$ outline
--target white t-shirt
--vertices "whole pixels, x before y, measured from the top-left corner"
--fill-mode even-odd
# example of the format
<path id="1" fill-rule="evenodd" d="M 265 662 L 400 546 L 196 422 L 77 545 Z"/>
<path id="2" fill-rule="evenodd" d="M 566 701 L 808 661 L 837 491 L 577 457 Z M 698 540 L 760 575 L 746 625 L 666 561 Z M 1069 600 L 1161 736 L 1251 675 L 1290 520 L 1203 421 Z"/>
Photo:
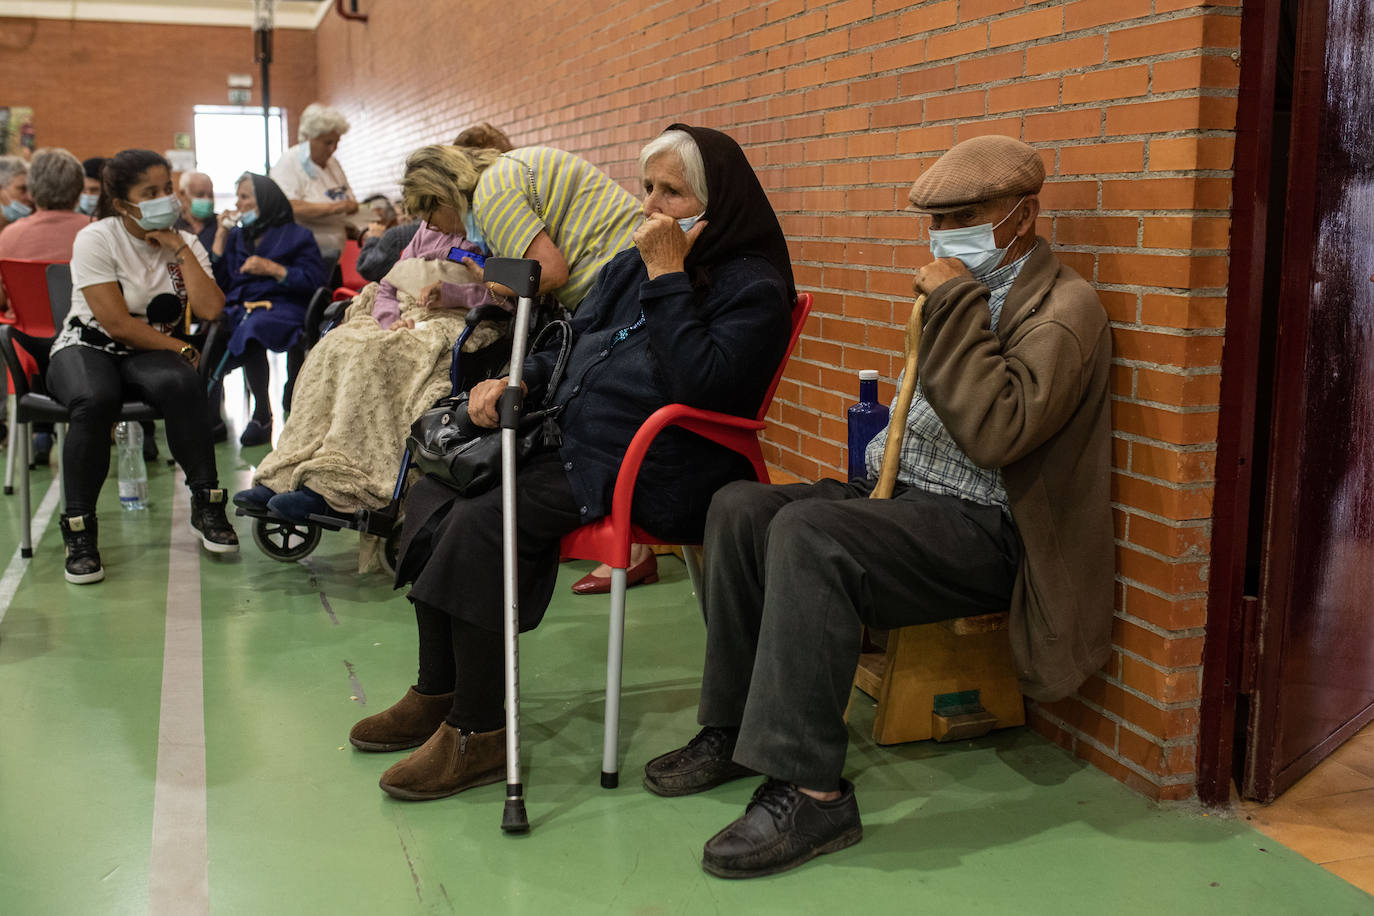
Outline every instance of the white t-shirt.
<path id="1" fill-rule="evenodd" d="M 289 200 L 317 203 L 336 202 L 354 197 L 342 168 L 333 156 L 322 169 L 309 156 L 309 142 L 305 141 L 289 148 L 272 168 L 270 175 Z M 313 233 L 324 257 L 337 257 L 342 250 L 346 240 L 346 218 L 342 213 L 315 220 L 307 220 L 299 217 L 295 220 Z"/>
<path id="2" fill-rule="evenodd" d="M 98 338 L 108 336 L 93 316 L 84 294 L 84 288 L 108 282 L 119 284 L 130 314 L 146 321 L 148 304 L 159 294 L 170 293 L 179 298 L 183 311 L 188 305 L 188 293 L 182 272 L 173 252 L 135 237 L 125 228 L 121 217 L 115 216 L 93 222 L 76 234 L 70 265 L 73 287 L 70 310 L 52 348 L 52 353 L 70 345 L 87 345 L 117 353 L 131 352 L 113 341 L 106 343 Z M 211 270 L 208 255 L 194 234 L 180 230 L 179 234 L 209 276 Z M 153 326 L 166 333 L 182 319 L 179 315 L 176 321 Z M 83 327 L 96 333 L 82 334 Z"/>

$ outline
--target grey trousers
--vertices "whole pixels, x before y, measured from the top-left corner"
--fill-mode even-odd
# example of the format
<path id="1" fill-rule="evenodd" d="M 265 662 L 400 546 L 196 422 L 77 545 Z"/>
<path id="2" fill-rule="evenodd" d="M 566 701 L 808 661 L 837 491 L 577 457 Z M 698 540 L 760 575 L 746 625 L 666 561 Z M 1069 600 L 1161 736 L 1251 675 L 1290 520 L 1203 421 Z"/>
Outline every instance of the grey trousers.
<path id="1" fill-rule="evenodd" d="M 1000 509 L 902 486 L 890 501 L 867 500 L 873 481 L 825 481 L 776 487 L 752 482 L 734 482 L 715 494 L 707 518 L 702 602 L 707 624 L 707 648 L 698 718 L 701 725 L 741 728 L 733 760 L 760 772 L 820 792 L 838 788 L 848 742 L 844 715 L 860 653 L 862 624 L 883 629 L 1006 610 L 1023 549 L 1013 524 Z"/>

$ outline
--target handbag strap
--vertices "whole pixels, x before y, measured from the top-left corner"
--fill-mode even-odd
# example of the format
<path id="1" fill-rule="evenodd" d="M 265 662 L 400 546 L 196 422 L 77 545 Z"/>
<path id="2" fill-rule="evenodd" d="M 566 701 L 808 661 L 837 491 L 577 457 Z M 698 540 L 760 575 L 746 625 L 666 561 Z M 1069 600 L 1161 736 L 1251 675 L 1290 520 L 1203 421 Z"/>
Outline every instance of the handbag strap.
<path id="1" fill-rule="evenodd" d="M 561 337 L 558 355 L 546 389 L 550 394 L 557 389 L 565 373 L 572 346 L 573 335 L 570 323 L 562 318 L 552 321 L 539 331 L 530 347 L 530 352 L 537 352 L 545 338 L 552 330 L 559 330 Z"/>

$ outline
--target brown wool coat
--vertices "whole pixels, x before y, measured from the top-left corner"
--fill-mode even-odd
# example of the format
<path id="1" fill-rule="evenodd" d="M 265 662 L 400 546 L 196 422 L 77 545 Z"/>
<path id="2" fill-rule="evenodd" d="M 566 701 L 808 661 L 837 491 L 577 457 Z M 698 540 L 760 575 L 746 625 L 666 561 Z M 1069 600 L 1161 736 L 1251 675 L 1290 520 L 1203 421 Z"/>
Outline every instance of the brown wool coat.
<path id="1" fill-rule="evenodd" d="M 1114 533 L 1110 512 L 1110 326 L 1094 288 L 1052 254 L 1045 239 L 1040 239 L 1008 294 L 995 332 L 991 329 L 987 286 L 968 277 L 946 281 L 930 296 L 924 312 L 919 374 L 929 401 L 960 447 L 981 467 L 1001 467 L 1012 515 L 1026 550 L 1012 594 L 1009 620 L 1011 646 L 1024 693 L 1045 702 L 1070 694 L 1109 659 L 1113 611 Z"/>

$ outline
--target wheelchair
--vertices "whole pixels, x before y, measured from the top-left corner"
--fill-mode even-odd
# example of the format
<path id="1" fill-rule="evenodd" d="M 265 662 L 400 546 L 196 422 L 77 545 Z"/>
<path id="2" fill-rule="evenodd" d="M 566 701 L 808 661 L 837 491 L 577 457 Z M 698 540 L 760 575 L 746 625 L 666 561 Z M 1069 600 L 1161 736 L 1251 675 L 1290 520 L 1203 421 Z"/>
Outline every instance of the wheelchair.
<path id="1" fill-rule="evenodd" d="M 403 453 L 391 500 L 380 509 L 358 509 L 351 513 L 311 514 L 308 523 L 301 524 L 267 511 L 257 511 L 238 507 L 235 515 L 252 518 L 252 535 L 254 542 L 265 555 L 282 562 L 295 562 L 308 556 L 318 547 L 325 531 L 354 530 L 380 538 L 382 544 L 379 559 L 385 573 L 394 576 L 399 545 L 404 497 L 413 465 L 410 452 L 407 448 Z M 451 392 L 456 394 L 469 389 L 482 380 L 501 377 L 507 371 L 512 347 L 515 315 L 501 306 L 488 304 L 470 310 L 465 319 L 465 328 L 453 347 L 450 363 Z M 337 320 L 347 302 L 318 295 L 307 312 L 306 337 L 312 346 Z M 493 323 L 501 328 L 500 336 L 473 353 L 464 353 L 463 348 L 482 323 Z M 561 307 L 549 299 L 531 317 L 530 338 L 549 321 L 564 315 Z"/>

